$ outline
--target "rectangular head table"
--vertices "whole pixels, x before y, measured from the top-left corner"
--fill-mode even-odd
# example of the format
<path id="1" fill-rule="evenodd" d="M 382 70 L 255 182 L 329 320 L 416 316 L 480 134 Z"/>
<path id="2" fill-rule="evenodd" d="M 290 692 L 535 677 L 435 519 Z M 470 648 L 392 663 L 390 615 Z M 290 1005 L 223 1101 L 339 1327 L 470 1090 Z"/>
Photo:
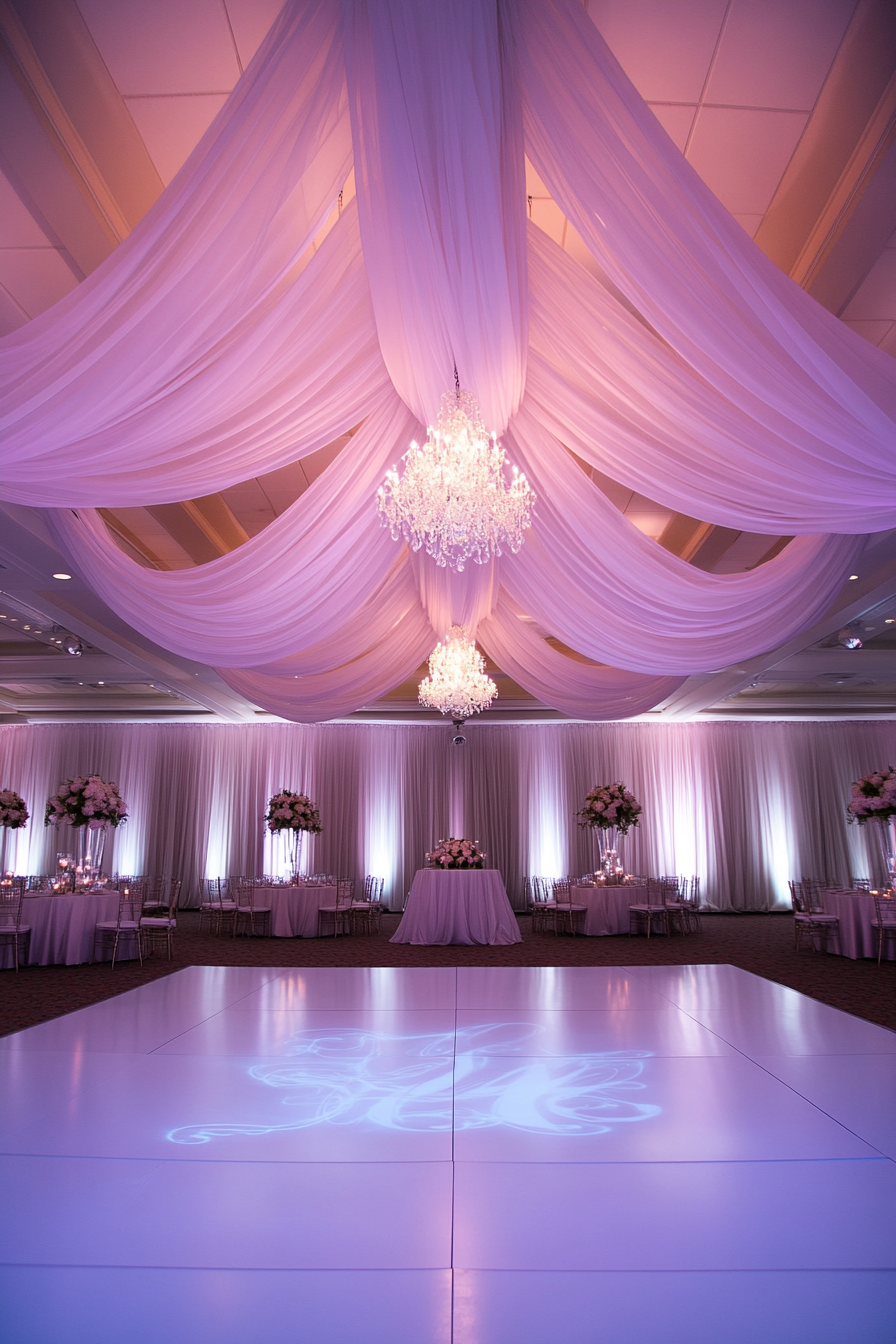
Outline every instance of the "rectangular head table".
<path id="1" fill-rule="evenodd" d="M 275 937 L 293 937 L 314 938 L 318 936 L 318 913 L 320 908 L 336 905 L 337 891 L 336 885 L 316 884 L 307 884 L 296 886 L 255 886 L 255 905 L 259 907 L 271 907 L 271 935 Z"/>
<path id="2" fill-rule="evenodd" d="M 500 874 L 495 870 L 450 870 L 422 869 L 415 874 L 403 917 L 391 942 L 421 945 L 473 944 L 508 945 L 522 941 L 517 921 L 509 902 Z"/>

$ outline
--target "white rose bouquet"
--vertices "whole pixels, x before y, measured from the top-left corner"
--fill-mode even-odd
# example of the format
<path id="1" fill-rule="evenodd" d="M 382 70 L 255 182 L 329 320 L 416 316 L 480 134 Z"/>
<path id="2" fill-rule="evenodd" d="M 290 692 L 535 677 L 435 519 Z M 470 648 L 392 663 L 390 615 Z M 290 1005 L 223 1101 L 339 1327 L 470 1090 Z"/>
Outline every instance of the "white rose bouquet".
<path id="1" fill-rule="evenodd" d="M 631 793 L 619 782 L 613 784 L 593 787 L 586 797 L 584 807 L 577 815 L 582 818 L 579 824 L 584 828 L 594 828 L 605 830 L 616 828 L 623 836 L 631 827 L 639 825 L 639 818 L 643 809 Z"/>
<path id="2" fill-rule="evenodd" d="M 44 822 L 45 826 L 66 826 L 76 828 L 86 827 L 95 830 L 108 826 L 117 827 L 127 821 L 127 809 L 114 782 L 105 782 L 98 774 L 85 777 L 81 776 L 65 781 L 59 785 L 57 794 L 51 797 L 47 802 Z"/>
<path id="3" fill-rule="evenodd" d="M 15 829 L 23 827 L 29 819 L 29 813 L 23 798 L 13 789 L 2 789 L 0 793 L 0 827 Z"/>
<path id="4" fill-rule="evenodd" d="M 486 855 L 479 847 L 478 842 L 451 837 L 440 841 L 434 850 L 426 854 L 426 860 L 432 867 L 444 869 L 482 869 Z"/>

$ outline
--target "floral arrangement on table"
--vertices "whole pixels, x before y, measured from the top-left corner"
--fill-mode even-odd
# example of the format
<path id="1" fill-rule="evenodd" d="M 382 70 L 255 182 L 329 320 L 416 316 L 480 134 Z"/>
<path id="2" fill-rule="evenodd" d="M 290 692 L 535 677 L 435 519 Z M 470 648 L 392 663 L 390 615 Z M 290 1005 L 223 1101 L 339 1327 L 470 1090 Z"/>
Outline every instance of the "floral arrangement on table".
<path id="1" fill-rule="evenodd" d="M 67 826 L 77 828 L 86 827 L 94 831 L 108 826 L 117 827 L 127 821 L 127 808 L 114 782 L 107 782 L 97 775 L 76 777 L 65 781 L 59 785 L 57 793 L 48 800 L 44 820 L 45 826 Z"/>
<path id="2" fill-rule="evenodd" d="M 440 840 L 434 850 L 426 854 L 426 860 L 433 867 L 443 869 L 482 869 L 486 855 L 479 847 L 478 842 L 451 837 L 445 840 Z"/>
<path id="3" fill-rule="evenodd" d="M 23 799 L 14 789 L 2 789 L 0 793 L 0 827 L 12 829 L 18 829 L 25 825 L 29 818 L 29 812 Z"/>
<path id="4" fill-rule="evenodd" d="M 295 831 L 319 834 L 322 830 L 319 814 L 313 802 L 304 793 L 296 793 L 283 789 L 269 800 L 267 811 L 264 818 L 270 832 Z"/>
<path id="5" fill-rule="evenodd" d="M 896 770 L 891 766 L 886 769 L 872 772 L 853 783 L 851 797 L 847 807 L 847 822 L 862 825 L 875 819 L 885 825 L 896 813 Z"/>
<path id="6" fill-rule="evenodd" d="M 577 815 L 583 819 L 579 823 L 582 828 L 595 828 L 603 830 L 615 828 L 624 836 L 631 827 L 639 825 L 639 818 L 643 809 L 631 793 L 619 782 L 613 784 L 593 787 L 586 797 L 584 807 Z"/>

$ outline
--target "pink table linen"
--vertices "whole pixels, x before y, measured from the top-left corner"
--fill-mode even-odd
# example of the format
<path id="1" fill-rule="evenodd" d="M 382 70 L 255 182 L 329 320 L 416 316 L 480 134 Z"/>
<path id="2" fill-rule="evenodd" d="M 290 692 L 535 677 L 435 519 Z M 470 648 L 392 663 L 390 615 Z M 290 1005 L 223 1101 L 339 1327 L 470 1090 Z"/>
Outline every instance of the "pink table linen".
<path id="1" fill-rule="evenodd" d="M 28 958 L 29 965 L 75 965 L 94 961 L 95 926 L 98 922 L 115 921 L 118 914 L 118 891 L 65 895 L 27 894 L 22 906 L 22 923 L 32 926 Z M 115 960 L 128 959 L 134 954 L 133 939 L 124 939 Z M 11 954 L 5 949 L 0 953 L 5 966 Z M 111 958 L 111 952 L 98 958 L 105 961 Z"/>
<path id="2" fill-rule="evenodd" d="M 632 883 L 624 886 L 613 886 L 599 885 L 589 886 L 577 885 L 572 888 L 572 904 L 586 905 L 586 912 L 583 931 L 586 936 L 608 936 L 628 934 L 630 926 L 629 905 L 646 902 L 647 886 Z"/>
<path id="3" fill-rule="evenodd" d="M 317 885 L 310 884 L 297 886 L 255 886 L 255 905 L 259 907 L 271 907 L 271 936 L 286 938 L 291 937 L 314 938 L 318 936 L 318 912 L 321 907 L 336 905 L 337 888 L 333 885 Z"/>
<path id="4" fill-rule="evenodd" d="M 419 945 L 477 944 L 482 945 L 507 945 L 523 941 L 500 875 L 496 870 L 448 870 L 422 869 L 415 874 L 402 920 L 391 942 Z"/>
<path id="5" fill-rule="evenodd" d="M 839 945 L 831 939 L 831 949 L 850 959 L 877 958 L 877 934 L 870 924 L 875 918 L 875 905 L 873 896 L 867 893 L 847 890 L 827 890 L 820 893 L 822 906 L 825 913 L 838 916 L 839 922 Z M 884 948 L 884 958 L 893 960 L 895 955 L 892 942 Z"/>

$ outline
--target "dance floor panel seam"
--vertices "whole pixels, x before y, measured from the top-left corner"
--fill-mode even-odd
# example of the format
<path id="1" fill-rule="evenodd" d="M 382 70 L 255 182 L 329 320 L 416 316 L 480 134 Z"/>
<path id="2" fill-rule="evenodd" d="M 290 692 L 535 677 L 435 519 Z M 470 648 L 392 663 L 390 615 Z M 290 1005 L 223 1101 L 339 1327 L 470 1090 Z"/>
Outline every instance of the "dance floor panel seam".
<path id="1" fill-rule="evenodd" d="M 129 1340 L 229 1344 L 276 1336 L 309 1344 L 528 1344 L 678 1341 L 780 1344 L 885 1340 L 896 1315 L 896 1036 L 731 966 L 592 968 L 193 968 L 13 1037 L 0 1053 L 0 1178 L 7 1213 L 0 1229 L 0 1335 L 24 1344 L 55 1340 L 112 1344 L 135 1293 L 152 1293 L 154 1328 L 128 1327 Z"/>

